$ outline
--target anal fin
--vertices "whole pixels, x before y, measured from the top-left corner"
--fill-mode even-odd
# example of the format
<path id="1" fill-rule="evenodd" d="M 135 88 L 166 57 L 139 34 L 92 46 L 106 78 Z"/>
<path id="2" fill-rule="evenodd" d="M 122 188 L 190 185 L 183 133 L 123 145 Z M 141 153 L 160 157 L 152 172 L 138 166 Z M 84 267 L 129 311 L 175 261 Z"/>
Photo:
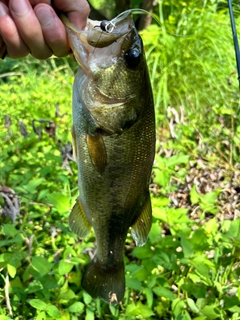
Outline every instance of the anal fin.
<path id="1" fill-rule="evenodd" d="M 150 196 L 149 191 L 144 202 L 144 203 L 142 207 L 141 206 L 141 211 L 139 216 L 135 223 L 131 226 L 133 238 L 137 246 L 143 246 L 146 242 L 151 228 L 152 222 L 152 212 Z"/>
<path id="2" fill-rule="evenodd" d="M 81 203 L 79 197 L 76 201 L 76 202 L 71 211 L 69 218 L 69 226 L 72 232 L 73 232 L 79 236 L 79 237 L 84 238 L 87 236 L 91 228 L 91 226 L 88 220 L 84 211 Z"/>
<path id="3" fill-rule="evenodd" d="M 97 131 L 97 132 L 94 133 L 94 135 L 87 134 L 87 143 L 90 156 L 91 160 L 97 171 L 101 174 L 103 173 L 107 164 L 107 155 L 105 146 L 103 138 L 101 133 Z"/>

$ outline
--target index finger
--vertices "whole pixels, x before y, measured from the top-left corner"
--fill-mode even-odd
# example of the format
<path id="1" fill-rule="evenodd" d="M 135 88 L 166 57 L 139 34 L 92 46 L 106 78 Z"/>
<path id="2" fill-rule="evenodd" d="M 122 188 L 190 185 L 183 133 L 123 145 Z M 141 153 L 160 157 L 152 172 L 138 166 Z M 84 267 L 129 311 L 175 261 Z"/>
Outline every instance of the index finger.
<path id="1" fill-rule="evenodd" d="M 90 12 L 90 8 L 88 2 L 85 0 L 64 0 L 66 1 L 60 0 L 56 0 L 52 1 L 54 7 L 59 10 L 64 12 L 67 13 L 68 17 L 74 25 L 80 29 L 84 29 L 85 26 Z"/>

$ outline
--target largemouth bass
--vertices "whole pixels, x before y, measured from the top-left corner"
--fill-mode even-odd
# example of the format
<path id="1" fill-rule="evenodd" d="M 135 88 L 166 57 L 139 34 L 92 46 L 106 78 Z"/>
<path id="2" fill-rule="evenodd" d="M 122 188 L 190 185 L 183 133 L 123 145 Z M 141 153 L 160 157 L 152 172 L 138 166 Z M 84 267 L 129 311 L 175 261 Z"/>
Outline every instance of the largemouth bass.
<path id="1" fill-rule="evenodd" d="M 153 98 L 142 41 L 136 29 L 129 10 L 110 21 L 97 22 L 89 20 L 86 30 L 79 30 L 65 17 L 61 17 L 66 27 L 71 48 L 80 67 L 75 77 L 73 89 L 73 101 L 72 105 L 73 121 L 72 135 L 75 156 L 78 166 L 78 181 L 80 194 L 70 214 L 69 223 L 71 230 L 84 239 L 93 226 L 96 237 L 97 251 L 82 277 L 82 287 L 94 298 L 98 297 L 109 303 L 115 304 L 120 302 L 123 298 L 125 289 L 125 281 L 123 257 L 123 251 L 126 237 L 130 226 L 136 245 L 141 246 L 145 244 L 151 227 L 152 216 L 151 204 L 149 192 L 149 183 L 155 151 L 155 122 Z"/>

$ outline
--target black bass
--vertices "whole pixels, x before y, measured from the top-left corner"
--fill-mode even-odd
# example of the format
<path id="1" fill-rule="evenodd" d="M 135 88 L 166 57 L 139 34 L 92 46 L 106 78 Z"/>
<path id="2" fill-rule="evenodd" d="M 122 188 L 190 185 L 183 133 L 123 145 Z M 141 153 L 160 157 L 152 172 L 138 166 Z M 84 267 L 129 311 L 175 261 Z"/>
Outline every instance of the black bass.
<path id="1" fill-rule="evenodd" d="M 130 10 L 109 21 L 98 22 L 89 20 L 85 30 L 79 30 L 65 17 L 61 17 L 66 27 L 71 48 L 80 67 L 75 77 L 73 89 L 73 125 L 72 132 L 75 157 L 78 165 L 78 175 L 80 195 L 70 214 L 69 223 L 71 230 L 84 239 L 93 226 L 96 237 L 97 249 L 95 256 L 88 266 L 82 278 L 82 287 L 94 298 L 98 297 L 109 303 L 115 304 L 120 302 L 123 298 L 125 289 L 125 281 L 123 257 L 123 251 L 126 237 L 130 226 L 136 245 L 141 246 L 145 244 L 151 227 L 152 213 L 149 191 L 149 183 L 155 151 L 155 122 L 153 98 L 142 41 L 136 30 Z"/>

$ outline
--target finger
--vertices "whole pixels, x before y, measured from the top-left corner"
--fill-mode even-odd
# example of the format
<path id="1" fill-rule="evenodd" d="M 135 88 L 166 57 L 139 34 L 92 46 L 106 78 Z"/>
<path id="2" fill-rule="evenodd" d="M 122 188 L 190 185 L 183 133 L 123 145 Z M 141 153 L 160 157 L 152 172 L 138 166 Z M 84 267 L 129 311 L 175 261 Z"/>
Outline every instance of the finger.
<path id="1" fill-rule="evenodd" d="M 37 4 L 44 3 L 50 5 L 51 5 L 51 0 L 29 0 L 29 1 L 34 8 Z"/>
<path id="2" fill-rule="evenodd" d="M 22 39 L 21 38 L 14 22 L 10 16 L 10 13 L 7 6 L 0 2 L 0 34 L 4 43 L 5 43 L 7 48 L 8 56 L 14 58 L 20 58 L 26 56 L 29 52 L 29 50 Z"/>
<path id="3" fill-rule="evenodd" d="M 74 25 L 80 29 L 84 29 L 86 25 L 87 19 L 90 13 L 90 8 L 88 2 L 85 0 L 64 0 L 66 1 L 59 0 L 55 0 L 53 1 L 52 1 L 55 8 L 68 14 L 68 17 Z"/>
<path id="4" fill-rule="evenodd" d="M 45 42 L 41 27 L 39 22 L 34 12 L 30 3 L 26 0 L 10 0 L 9 6 L 11 14 L 19 32 L 22 38 L 34 57 L 38 59 L 45 59 L 49 58 L 52 54 L 51 50 Z"/>
<path id="5" fill-rule="evenodd" d="M 56 56 L 60 57 L 68 55 L 70 51 L 70 48 L 68 44 L 66 31 L 65 28 L 53 9 L 48 5 L 43 4 L 39 4 L 33 9 L 41 25 L 43 34 L 46 42 Z"/>

